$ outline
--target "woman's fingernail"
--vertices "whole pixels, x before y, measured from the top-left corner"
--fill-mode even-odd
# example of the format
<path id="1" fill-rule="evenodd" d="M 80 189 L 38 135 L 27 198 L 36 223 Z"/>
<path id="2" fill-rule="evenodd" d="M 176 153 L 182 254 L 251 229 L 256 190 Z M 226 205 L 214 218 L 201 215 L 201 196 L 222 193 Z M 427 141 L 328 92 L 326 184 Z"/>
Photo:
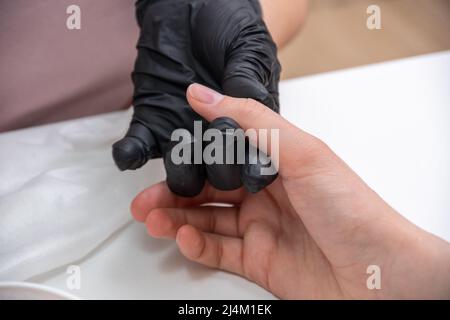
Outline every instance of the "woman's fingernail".
<path id="1" fill-rule="evenodd" d="M 188 91 L 191 96 L 195 99 L 202 103 L 207 104 L 214 105 L 221 101 L 223 99 L 223 95 L 211 89 L 199 84 L 193 84 L 189 86 Z"/>

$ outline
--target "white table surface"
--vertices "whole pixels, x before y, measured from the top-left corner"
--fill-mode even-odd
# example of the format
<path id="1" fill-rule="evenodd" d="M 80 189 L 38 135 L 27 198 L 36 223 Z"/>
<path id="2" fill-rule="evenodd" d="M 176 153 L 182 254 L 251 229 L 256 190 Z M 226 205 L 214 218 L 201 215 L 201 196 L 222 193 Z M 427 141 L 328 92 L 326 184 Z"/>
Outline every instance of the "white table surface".
<path id="1" fill-rule="evenodd" d="M 324 140 L 374 189 L 395 208 L 409 219 L 423 228 L 450 241 L 450 51 L 422 56 L 286 81 L 281 84 L 282 114 L 297 125 Z M 133 223 L 126 226 L 87 257 L 75 263 L 81 267 L 81 290 L 70 292 L 82 298 L 124 299 L 273 299 L 272 295 L 259 287 L 234 275 L 208 269 L 190 262 L 181 256 L 172 242 L 151 239 L 142 225 Z M 45 275 L 37 277 L 31 280 L 67 291 L 65 268 L 60 268 Z"/>

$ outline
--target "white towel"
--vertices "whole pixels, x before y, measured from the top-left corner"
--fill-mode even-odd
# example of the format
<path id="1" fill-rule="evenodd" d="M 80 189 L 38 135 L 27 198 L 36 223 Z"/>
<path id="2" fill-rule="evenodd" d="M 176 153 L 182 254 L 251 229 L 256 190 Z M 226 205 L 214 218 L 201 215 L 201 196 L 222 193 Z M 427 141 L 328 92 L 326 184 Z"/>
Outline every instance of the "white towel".
<path id="1" fill-rule="evenodd" d="M 23 280 L 82 258 L 131 219 L 129 208 L 132 199 L 141 190 L 164 179 L 163 161 L 158 160 L 152 161 L 140 170 L 133 172 L 120 172 L 114 165 L 111 154 L 111 144 L 121 138 L 127 130 L 131 115 L 131 111 L 124 111 L 0 134 L 0 280 Z"/>

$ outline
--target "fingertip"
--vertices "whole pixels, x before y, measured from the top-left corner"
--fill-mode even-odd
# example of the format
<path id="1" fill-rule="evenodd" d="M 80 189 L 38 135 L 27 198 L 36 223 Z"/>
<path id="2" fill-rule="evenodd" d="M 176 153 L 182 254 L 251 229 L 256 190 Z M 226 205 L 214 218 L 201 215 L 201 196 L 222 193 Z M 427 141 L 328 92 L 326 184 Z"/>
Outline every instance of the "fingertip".
<path id="1" fill-rule="evenodd" d="M 224 99 L 229 98 L 212 89 L 198 83 L 194 83 L 187 88 L 186 95 L 188 102 L 195 111 L 200 114 L 205 118 L 211 121 L 216 117 L 218 111 L 216 107 L 220 105 Z"/>
<path id="2" fill-rule="evenodd" d="M 201 232 L 194 227 L 190 225 L 184 225 L 177 231 L 176 238 L 176 242 L 182 254 L 189 259 L 194 260 L 200 257 L 205 245 L 205 241 L 204 236 Z"/>
<path id="3" fill-rule="evenodd" d="M 137 221 L 143 223 L 146 219 L 150 211 L 154 207 L 157 200 L 165 191 L 163 183 L 159 183 L 146 189 L 142 191 L 132 200 L 130 208 L 131 213 L 133 218 Z"/>
<path id="4" fill-rule="evenodd" d="M 148 215 L 145 221 L 147 231 L 149 235 L 155 238 L 173 238 L 175 235 L 175 226 L 174 222 L 164 209 L 153 209 Z"/>
<path id="5" fill-rule="evenodd" d="M 200 85 L 196 83 L 193 83 L 189 85 L 186 92 L 186 97 L 188 101 L 189 104 L 195 109 L 197 109 L 198 106 L 200 101 L 199 102 L 195 95 L 195 90 L 197 86 L 201 86 Z M 200 104 L 201 106 L 201 103 Z"/>
<path id="6" fill-rule="evenodd" d="M 137 221 L 137 222 L 141 222 L 141 223 L 145 221 L 146 213 L 144 213 L 142 203 L 141 196 L 140 196 L 142 192 L 139 194 L 132 200 L 130 209 L 133 219 Z"/>
<path id="7" fill-rule="evenodd" d="M 192 97 L 193 98 L 192 94 L 191 93 L 194 87 L 194 86 L 198 85 L 195 83 L 193 83 L 189 85 L 186 91 L 186 96 L 188 99 Z"/>
<path id="8" fill-rule="evenodd" d="M 213 105 L 217 105 L 224 97 L 222 94 L 206 86 L 197 83 L 193 83 L 188 87 L 187 91 L 187 95 L 191 98 L 201 103 L 202 104 Z"/>

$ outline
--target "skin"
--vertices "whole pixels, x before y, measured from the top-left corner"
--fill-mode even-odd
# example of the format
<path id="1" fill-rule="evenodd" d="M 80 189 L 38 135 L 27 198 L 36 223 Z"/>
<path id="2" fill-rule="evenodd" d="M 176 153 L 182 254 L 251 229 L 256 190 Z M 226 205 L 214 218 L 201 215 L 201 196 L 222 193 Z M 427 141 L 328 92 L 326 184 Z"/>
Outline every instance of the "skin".
<path id="1" fill-rule="evenodd" d="M 264 19 L 271 34 L 278 47 L 280 48 L 287 44 L 296 34 L 301 28 L 305 20 L 308 6 L 308 0 L 279 0 L 275 1 L 271 0 L 260 0 L 261 5 L 263 12 Z"/>
<path id="2" fill-rule="evenodd" d="M 450 244 L 420 229 L 402 217 L 386 203 L 355 174 L 325 143 L 294 126 L 277 114 L 254 100 L 225 97 L 205 87 L 195 84 L 188 88 L 187 98 L 194 110 L 210 121 L 223 116 L 233 118 L 245 129 L 279 129 L 279 177 L 271 186 L 257 194 L 249 194 L 243 189 L 231 192 L 220 192 L 207 185 L 199 197 L 191 199 L 178 197 L 172 194 L 163 182 L 141 192 L 132 203 L 131 210 L 134 218 L 145 224 L 151 237 L 175 239 L 182 254 L 189 259 L 212 268 L 217 268 L 240 275 L 262 286 L 281 299 L 307 299 L 438 298 L 450 298 Z M 381 269 L 381 290 L 368 290 L 366 283 L 368 276 L 366 270 L 369 265 L 378 265 Z M 212 202 L 229 203 L 231 207 L 201 206 Z"/>

